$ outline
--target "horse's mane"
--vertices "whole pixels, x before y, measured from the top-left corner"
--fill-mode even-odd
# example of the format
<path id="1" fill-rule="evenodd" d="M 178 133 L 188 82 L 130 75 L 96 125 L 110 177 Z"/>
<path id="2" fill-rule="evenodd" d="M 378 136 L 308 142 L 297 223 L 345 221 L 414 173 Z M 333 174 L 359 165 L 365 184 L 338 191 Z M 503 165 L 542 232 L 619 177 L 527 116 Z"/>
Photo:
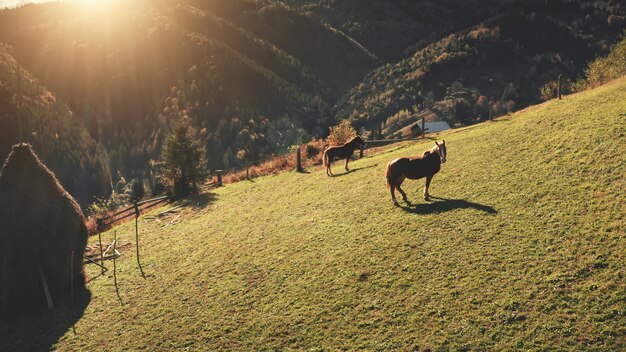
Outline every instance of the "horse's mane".
<path id="1" fill-rule="evenodd" d="M 427 157 L 432 154 L 435 155 L 439 154 L 438 153 L 438 146 L 436 145 L 430 149 L 425 151 L 422 155 L 423 159 L 425 157 Z"/>

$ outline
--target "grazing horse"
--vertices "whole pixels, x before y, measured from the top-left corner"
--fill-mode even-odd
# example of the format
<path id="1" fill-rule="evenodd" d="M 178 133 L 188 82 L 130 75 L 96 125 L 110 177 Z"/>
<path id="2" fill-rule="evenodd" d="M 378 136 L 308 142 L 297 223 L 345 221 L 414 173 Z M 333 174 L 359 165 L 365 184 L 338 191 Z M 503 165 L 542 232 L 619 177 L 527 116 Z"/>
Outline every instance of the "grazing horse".
<path id="1" fill-rule="evenodd" d="M 365 146 L 365 142 L 360 136 L 356 136 L 346 143 L 340 146 L 332 146 L 326 149 L 323 154 L 323 165 L 325 166 L 327 175 L 330 176 L 332 175 L 331 166 L 334 158 L 345 158 L 345 170 L 349 172 L 348 166 L 348 162 L 354 151 L 357 147 L 361 147 Z"/>
<path id="2" fill-rule="evenodd" d="M 434 175 L 440 170 L 441 164 L 446 162 L 446 149 L 445 140 L 440 144 L 435 141 L 436 146 L 425 152 L 420 156 L 398 158 L 392 161 L 387 165 L 386 174 L 387 184 L 390 190 L 393 203 L 397 206 L 399 205 L 395 196 L 395 189 L 397 188 L 406 203 L 410 205 L 405 192 L 400 187 L 405 178 L 412 179 L 418 179 L 426 177 L 426 184 L 423 195 L 425 200 L 429 200 L 430 196 L 428 190 L 431 181 Z"/>

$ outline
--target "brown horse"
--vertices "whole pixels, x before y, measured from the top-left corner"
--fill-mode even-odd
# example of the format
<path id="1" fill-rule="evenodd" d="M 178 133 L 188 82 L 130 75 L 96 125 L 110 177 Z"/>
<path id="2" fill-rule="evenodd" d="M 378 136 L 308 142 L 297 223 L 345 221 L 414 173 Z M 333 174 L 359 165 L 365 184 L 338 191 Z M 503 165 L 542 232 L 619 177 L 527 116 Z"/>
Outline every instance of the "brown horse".
<path id="1" fill-rule="evenodd" d="M 361 147 L 365 146 L 365 142 L 360 136 L 356 136 L 346 143 L 340 146 L 332 146 L 326 149 L 323 154 L 323 165 L 325 166 L 327 175 L 330 176 L 332 175 L 331 166 L 334 158 L 345 158 L 345 170 L 349 172 L 348 166 L 348 162 L 354 151 L 357 147 Z"/>
<path id="2" fill-rule="evenodd" d="M 445 140 L 440 144 L 435 141 L 436 146 L 425 152 L 421 156 L 409 157 L 404 157 L 398 158 L 392 161 L 387 165 L 386 174 L 387 184 L 390 190 L 392 199 L 395 205 L 399 205 L 395 196 L 395 189 L 397 188 L 406 203 L 410 205 L 405 192 L 400 187 L 405 178 L 412 179 L 418 179 L 426 177 L 426 185 L 424 191 L 424 199 L 429 201 L 430 197 L 428 190 L 431 181 L 434 175 L 440 170 L 441 164 L 446 162 L 446 149 Z"/>

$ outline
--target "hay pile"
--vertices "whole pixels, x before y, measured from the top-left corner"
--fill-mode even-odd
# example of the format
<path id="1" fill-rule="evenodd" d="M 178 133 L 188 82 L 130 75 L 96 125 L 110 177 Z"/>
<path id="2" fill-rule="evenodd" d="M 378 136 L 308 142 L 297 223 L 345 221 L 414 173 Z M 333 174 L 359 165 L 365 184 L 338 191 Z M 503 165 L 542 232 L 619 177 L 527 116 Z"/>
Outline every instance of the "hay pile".
<path id="1" fill-rule="evenodd" d="M 76 287 L 84 285 L 83 268 L 83 257 L 88 235 L 84 217 L 77 203 L 64 189 L 53 174 L 39 159 L 28 144 L 14 145 L 0 173 L 0 309 L 15 308 L 46 304 L 41 276 L 42 272 L 49 287 L 52 300 L 69 294 L 72 268 Z M 74 254 L 72 263 L 72 250 Z"/>

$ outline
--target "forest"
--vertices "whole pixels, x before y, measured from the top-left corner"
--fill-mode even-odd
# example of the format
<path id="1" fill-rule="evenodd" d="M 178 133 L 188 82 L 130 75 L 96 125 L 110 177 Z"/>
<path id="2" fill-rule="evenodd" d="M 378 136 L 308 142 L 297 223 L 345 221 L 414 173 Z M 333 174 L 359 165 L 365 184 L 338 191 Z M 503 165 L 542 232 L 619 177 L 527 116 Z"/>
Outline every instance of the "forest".
<path id="1" fill-rule="evenodd" d="M 96 9 L 84 6 L 79 2 L 55 2 L 0 10 L 0 153 L 3 159 L 15 142 L 30 142 L 84 207 L 95 199 L 107 196 L 121 179 L 142 183 L 147 190 L 154 189 L 155 161 L 160 158 L 164 141 L 177 121 L 187 121 L 206 150 L 208 168 L 230 170 L 287 151 L 289 147 L 327 136 L 329 127 L 346 118 L 361 131 L 380 130 L 398 112 L 421 113 L 461 126 L 485 119 L 490 112 L 501 115 L 545 99 L 547 88 L 560 75 L 571 86 L 583 75 L 589 61 L 608 52 L 619 39 L 625 24 L 624 9 L 619 1 L 353 1 L 141 0 L 132 2 L 116 1 Z"/>

